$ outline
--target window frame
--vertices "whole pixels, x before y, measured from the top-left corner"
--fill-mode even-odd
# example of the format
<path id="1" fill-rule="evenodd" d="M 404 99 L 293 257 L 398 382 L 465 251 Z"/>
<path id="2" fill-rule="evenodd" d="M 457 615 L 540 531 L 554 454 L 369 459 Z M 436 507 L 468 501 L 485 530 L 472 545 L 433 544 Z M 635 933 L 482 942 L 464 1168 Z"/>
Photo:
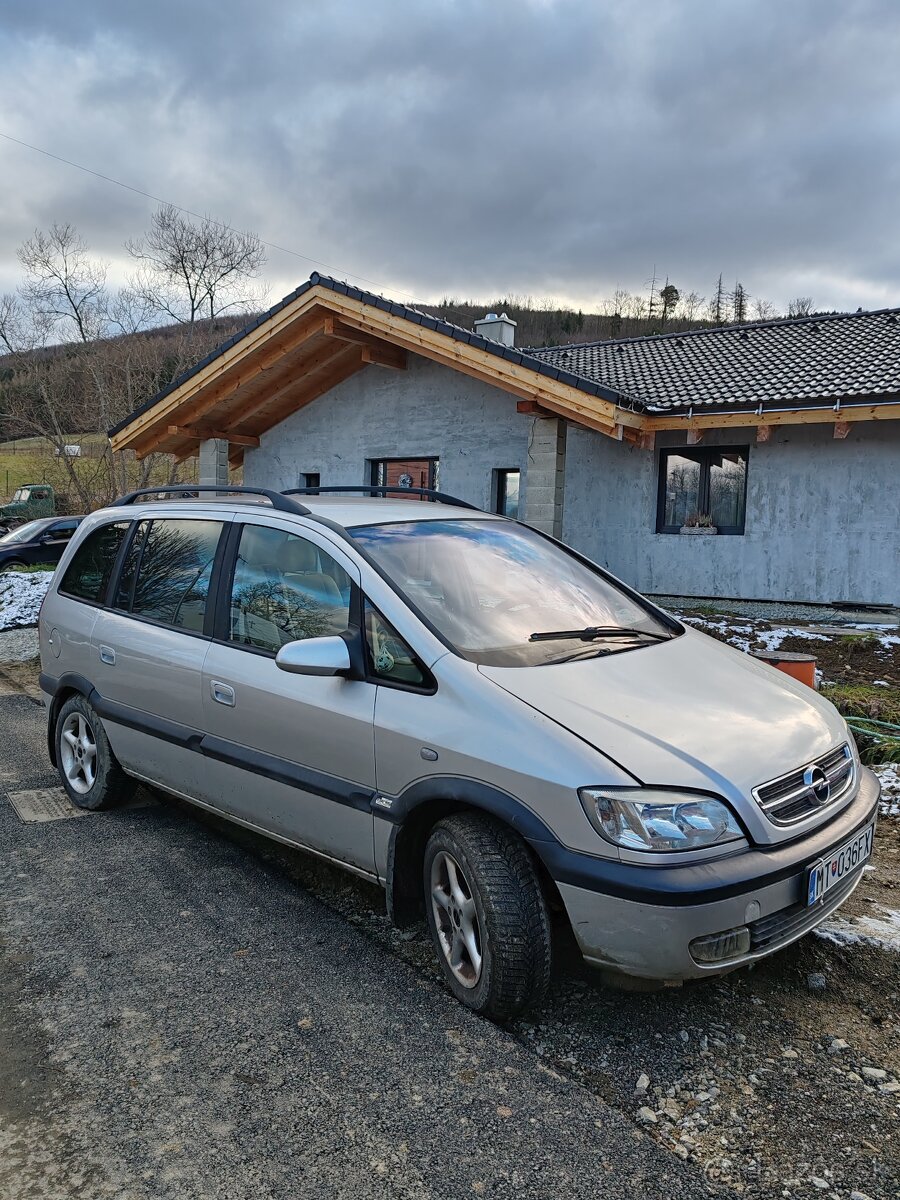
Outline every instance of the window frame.
<path id="1" fill-rule="evenodd" d="M 321 472 L 302 472 L 303 481 L 302 488 L 309 489 L 317 489 L 314 491 L 310 491 L 310 494 L 318 495 L 321 484 Z"/>
<path id="2" fill-rule="evenodd" d="M 494 514 L 513 520 L 520 520 L 519 511 L 522 493 L 521 489 L 522 477 L 521 467 L 507 467 L 505 468 L 495 468 L 493 473 L 492 504 Z M 511 517 L 503 509 L 502 502 L 506 497 L 506 485 L 508 477 L 513 474 L 519 477 L 519 489 L 517 497 L 517 515 Z"/>
<path id="3" fill-rule="evenodd" d="M 718 536 L 743 536 L 746 530 L 746 511 L 747 487 L 750 465 L 750 446 L 746 444 L 738 445 L 729 444 L 702 446 L 669 446 L 660 449 L 657 464 L 657 499 L 655 533 L 662 535 L 680 534 L 681 525 L 667 525 L 665 521 L 666 511 L 666 487 L 668 475 L 668 459 L 674 455 L 697 461 L 700 467 L 700 481 L 698 507 L 699 512 L 709 512 L 710 492 L 711 458 L 725 454 L 740 454 L 745 461 L 744 482 L 742 500 L 742 520 L 739 526 L 717 526 Z"/>
<path id="4" fill-rule="evenodd" d="M 230 514 L 221 516 L 176 514 L 159 516 L 145 514 L 132 521 L 131 527 L 121 545 L 107 588 L 105 600 L 100 606 L 120 616 L 164 630 L 206 640 L 212 640 L 214 621 L 214 599 L 217 594 L 217 575 L 221 570 L 224 548 L 231 525 Z M 136 587 L 151 526 L 161 521 L 203 521 L 221 526 L 212 563 L 203 630 L 192 630 L 134 612 L 133 607 Z M 116 605 L 115 601 L 127 556 L 142 527 L 146 525 L 126 608 Z"/>
<path id="5" fill-rule="evenodd" d="M 60 572 L 59 581 L 55 589 L 56 594 L 69 600 L 96 608 L 112 608 L 109 602 L 110 596 L 114 596 L 117 587 L 125 550 L 131 543 L 137 521 L 130 516 L 117 516 L 112 519 L 99 523 L 86 534 L 72 553 L 65 566 L 65 570 Z M 128 525 L 117 551 L 115 559 L 104 591 L 95 599 L 88 599 L 64 590 L 63 584 L 74 559 L 83 545 L 93 536 L 108 527 L 115 525 Z M 67 551 L 72 544 L 75 534 L 67 542 Z"/>
<path id="6" fill-rule="evenodd" d="M 231 626 L 231 598 L 243 528 L 248 525 L 274 529 L 310 541 L 317 549 L 330 555 L 349 576 L 351 585 L 349 608 L 348 632 L 353 635 L 348 643 L 354 678 L 367 678 L 361 619 L 363 610 L 360 589 L 361 573 L 358 565 L 337 546 L 325 539 L 317 540 L 317 531 L 306 526 L 282 523 L 253 521 L 242 516 L 236 518 L 230 523 L 221 547 L 222 553 L 218 574 L 211 582 L 210 592 L 213 615 L 211 623 L 211 640 L 230 649 L 253 654 L 274 660 L 278 652 L 261 647 L 233 641 L 230 636 Z"/>
<path id="7" fill-rule="evenodd" d="M 434 695 L 437 691 L 437 683 L 432 673 L 408 638 L 384 615 L 380 607 L 366 594 L 359 590 L 358 624 L 365 668 L 365 680 L 377 686 L 424 695 Z M 390 679 L 377 674 L 370 666 L 373 658 L 366 619 L 366 605 L 370 608 L 387 624 L 394 629 L 397 635 L 408 647 L 422 676 L 422 682 L 417 684 L 407 681 Z"/>
<path id="8" fill-rule="evenodd" d="M 403 456 L 398 455 L 382 458 L 373 458 L 368 460 L 369 466 L 369 484 L 374 487 L 389 486 L 385 483 L 380 483 L 378 478 L 379 468 L 382 466 L 386 467 L 391 464 L 400 464 L 410 462 L 428 462 L 428 482 L 425 486 L 430 490 L 437 490 L 439 482 L 439 473 L 440 457 L 433 455 L 419 455 L 411 454 Z M 394 494 L 402 495 L 403 489 L 398 487 Z"/>

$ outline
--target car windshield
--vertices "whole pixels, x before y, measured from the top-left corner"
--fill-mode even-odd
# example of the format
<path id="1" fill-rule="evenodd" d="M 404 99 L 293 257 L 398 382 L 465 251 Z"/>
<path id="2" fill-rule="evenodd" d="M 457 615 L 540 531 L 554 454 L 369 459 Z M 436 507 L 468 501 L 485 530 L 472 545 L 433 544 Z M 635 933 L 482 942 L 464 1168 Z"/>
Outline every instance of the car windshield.
<path id="1" fill-rule="evenodd" d="M 0 538 L 0 545 L 23 543 L 34 539 L 50 523 L 45 520 L 35 520 L 24 524 L 14 529 Z"/>
<path id="2" fill-rule="evenodd" d="M 650 646 L 673 632 L 659 618 L 594 569 L 527 527 L 494 520 L 466 519 L 404 522 L 352 528 L 349 532 L 408 599 L 461 656 L 480 664 L 498 666 L 535 666 Z M 571 631 L 571 638 L 530 640 L 535 633 Z M 633 631 L 633 637 L 603 636 L 606 626 Z"/>

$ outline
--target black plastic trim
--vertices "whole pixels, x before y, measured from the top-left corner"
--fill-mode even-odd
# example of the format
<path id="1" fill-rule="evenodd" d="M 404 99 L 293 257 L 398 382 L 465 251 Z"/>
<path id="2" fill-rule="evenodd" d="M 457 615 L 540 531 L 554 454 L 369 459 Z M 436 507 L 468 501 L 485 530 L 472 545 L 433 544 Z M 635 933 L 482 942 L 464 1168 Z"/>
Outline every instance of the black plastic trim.
<path id="1" fill-rule="evenodd" d="M 260 488 L 243 485 L 217 484 L 191 484 L 173 484 L 142 488 L 118 497 L 109 507 L 116 507 L 132 505 L 144 497 L 158 496 L 164 493 L 176 493 L 175 500 L 181 498 L 184 493 L 207 493 L 221 495 L 257 495 L 268 499 L 274 510 L 304 516 L 310 515 L 310 509 L 291 498 L 289 493 L 283 493 L 272 489 Z"/>
<path id="2" fill-rule="evenodd" d="M 259 751 L 210 735 L 203 735 L 195 748 L 205 756 L 251 772 L 277 782 L 289 785 L 362 811 L 369 811 L 375 792 L 359 785 L 276 756 Z"/>
<path id="3" fill-rule="evenodd" d="M 483 511 L 478 506 L 435 489 L 427 488 L 405 487 L 374 484 L 370 485 L 348 485 L 307 487 L 290 489 L 283 492 L 283 496 L 306 495 L 319 495 L 329 493 L 343 493 L 364 494 L 372 496 L 383 496 L 389 493 L 394 494 L 420 496 L 425 497 L 432 501 L 476 511 Z"/>

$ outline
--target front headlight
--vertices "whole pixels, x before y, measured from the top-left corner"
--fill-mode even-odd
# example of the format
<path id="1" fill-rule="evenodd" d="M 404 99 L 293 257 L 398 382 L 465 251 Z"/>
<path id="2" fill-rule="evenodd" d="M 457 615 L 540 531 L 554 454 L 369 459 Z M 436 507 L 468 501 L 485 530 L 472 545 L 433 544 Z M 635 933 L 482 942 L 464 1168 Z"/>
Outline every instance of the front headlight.
<path id="1" fill-rule="evenodd" d="M 705 795 L 656 789 L 590 787 L 579 789 L 579 796 L 587 817 L 597 832 L 615 845 L 632 850 L 663 852 L 685 851 L 719 845 L 743 838 L 743 833 L 734 815 L 724 802 Z"/>

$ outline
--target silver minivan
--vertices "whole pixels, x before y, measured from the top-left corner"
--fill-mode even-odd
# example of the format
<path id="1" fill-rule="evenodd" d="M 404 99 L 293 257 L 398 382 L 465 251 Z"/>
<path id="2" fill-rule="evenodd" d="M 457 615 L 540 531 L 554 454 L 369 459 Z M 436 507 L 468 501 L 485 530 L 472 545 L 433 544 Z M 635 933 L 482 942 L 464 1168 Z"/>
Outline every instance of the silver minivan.
<path id="1" fill-rule="evenodd" d="M 669 984 L 731 970 L 785 946 L 814 927 L 852 893 L 871 854 L 880 789 L 837 710 L 810 688 L 686 626 L 569 548 L 526 526 L 432 492 L 389 498 L 366 489 L 333 489 L 327 496 L 233 488 L 225 497 L 200 488 L 174 499 L 137 492 L 84 520 L 63 558 L 39 618 L 49 752 L 74 805 L 97 810 L 123 799 L 139 780 L 383 884 L 390 916 L 401 926 L 425 917 L 448 985 L 463 1004 L 500 1020 L 540 1000 L 549 983 L 553 938 L 569 927 L 585 959 L 613 976 Z"/>

